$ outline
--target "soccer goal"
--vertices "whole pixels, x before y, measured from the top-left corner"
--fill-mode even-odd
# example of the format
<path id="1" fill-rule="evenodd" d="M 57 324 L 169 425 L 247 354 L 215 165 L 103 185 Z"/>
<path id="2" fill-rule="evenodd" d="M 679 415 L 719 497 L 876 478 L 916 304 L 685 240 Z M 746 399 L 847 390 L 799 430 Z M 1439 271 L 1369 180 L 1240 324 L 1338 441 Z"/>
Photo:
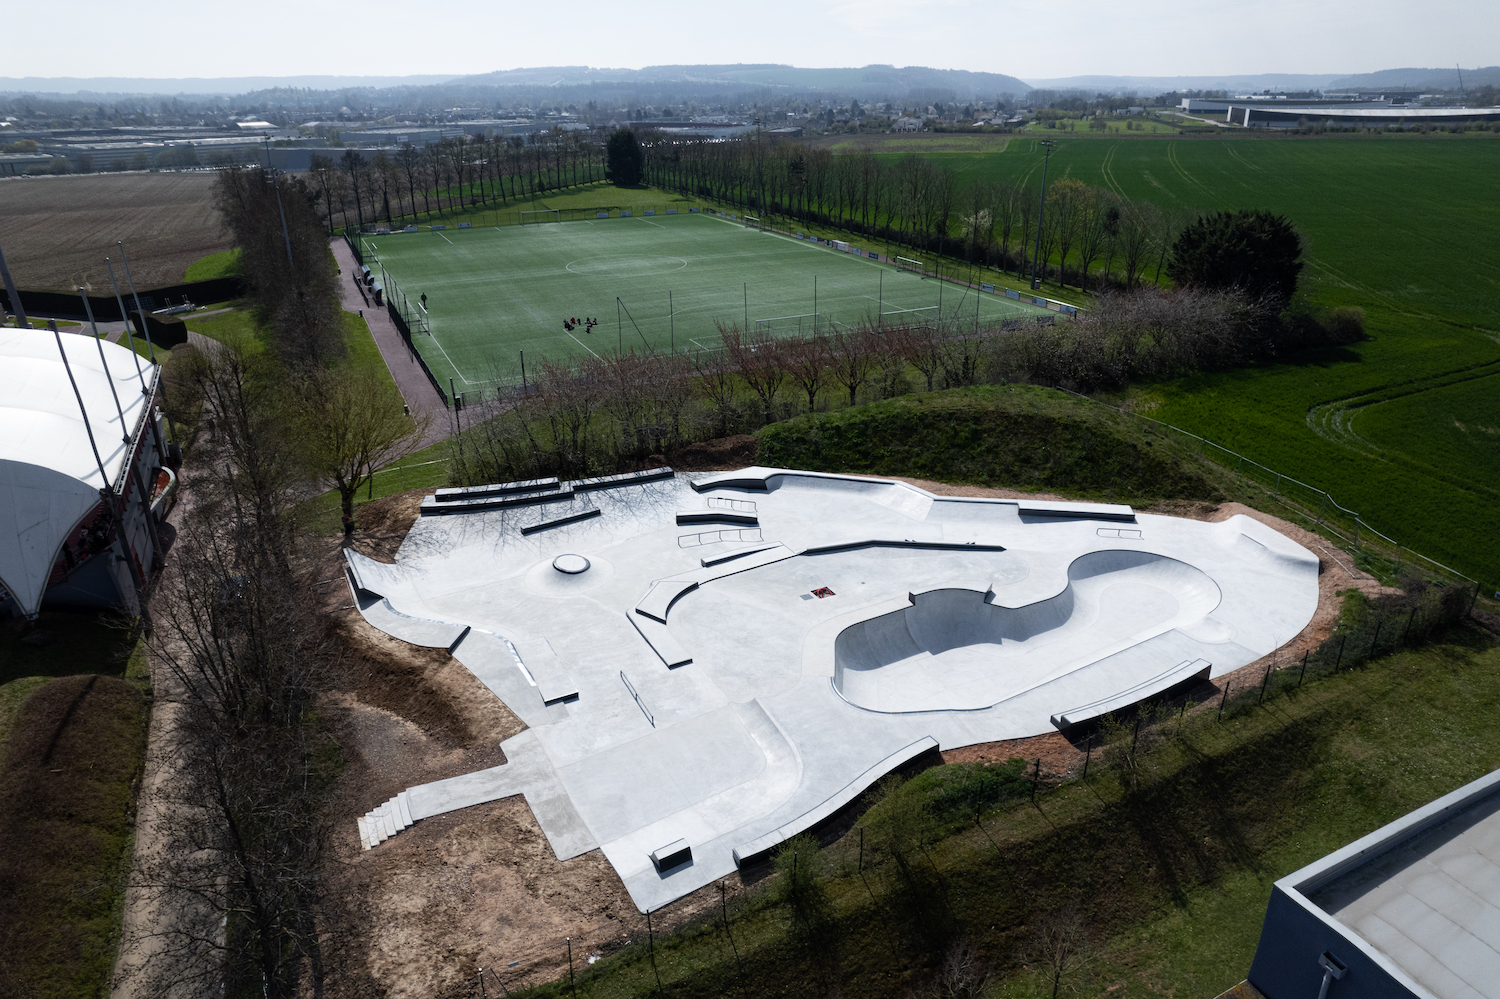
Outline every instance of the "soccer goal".
<path id="1" fill-rule="evenodd" d="M 810 336 L 827 329 L 827 320 L 822 317 L 820 313 L 757 319 L 754 324 L 754 331 L 757 336 L 783 337 L 797 335 Z"/>
<path id="2" fill-rule="evenodd" d="M 756 217 L 746 215 L 742 217 L 742 221 L 746 228 L 762 229 L 763 227 L 760 219 Z"/>
<path id="3" fill-rule="evenodd" d="M 554 209 L 550 210 L 524 210 L 519 213 L 522 225 L 561 221 L 561 210 Z"/>
<path id="4" fill-rule="evenodd" d="M 913 326 L 937 326 L 939 319 L 939 306 L 934 306 L 921 308 L 885 311 L 881 313 L 882 325 Z"/>
<path id="5" fill-rule="evenodd" d="M 919 260 L 897 256 L 894 259 L 898 268 L 916 273 L 925 276 L 925 266 L 923 262 Z"/>

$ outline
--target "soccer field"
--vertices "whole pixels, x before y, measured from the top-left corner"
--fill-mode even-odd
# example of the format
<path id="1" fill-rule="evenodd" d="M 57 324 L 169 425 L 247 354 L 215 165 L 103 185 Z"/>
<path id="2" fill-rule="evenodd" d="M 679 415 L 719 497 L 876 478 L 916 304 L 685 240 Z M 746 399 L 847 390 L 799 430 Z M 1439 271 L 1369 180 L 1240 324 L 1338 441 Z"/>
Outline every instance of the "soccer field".
<path id="1" fill-rule="evenodd" d="M 930 310 L 906 314 L 935 318 L 992 321 L 1044 314 L 1045 310 L 991 293 L 968 290 L 811 242 L 757 230 L 709 215 L 685 215 L 615 218 L 496 228 L 402 233 L 362 238 L 368 265 L 412 305 L 425 293 L 430 335 L 414 334 L 414 343 L 440 382 L 452 377 L 460 393 L 515 378 L 523 349 L 528 366 L 541 359 L 601 355 L 619 349 L 711 349 L 720 346 L 716 322 L 734 323 L 754 331 L 761 320 L 785 320 L 761 326 L 782 335 L 809 335 L 812 329 L 811 314 L 818 313 L 821 323 L 854 323 L 884 313 L 888 323 L 902 318 L 901 310 Z M 597 318 L 593 331 L 564 329 L 565 320 Z"/>

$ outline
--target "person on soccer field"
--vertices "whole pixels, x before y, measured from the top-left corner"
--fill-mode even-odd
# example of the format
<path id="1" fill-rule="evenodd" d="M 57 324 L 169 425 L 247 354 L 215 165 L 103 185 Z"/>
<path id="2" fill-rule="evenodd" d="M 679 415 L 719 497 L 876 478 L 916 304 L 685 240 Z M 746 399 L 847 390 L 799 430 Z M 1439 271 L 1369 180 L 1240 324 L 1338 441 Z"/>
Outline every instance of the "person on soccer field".
<path id="1" fill-rule="evenodd" d="M 421 302 L 424 309 L 426 308 L 427 301 L 427 297 L 425 293 L 421 293 Z"/>

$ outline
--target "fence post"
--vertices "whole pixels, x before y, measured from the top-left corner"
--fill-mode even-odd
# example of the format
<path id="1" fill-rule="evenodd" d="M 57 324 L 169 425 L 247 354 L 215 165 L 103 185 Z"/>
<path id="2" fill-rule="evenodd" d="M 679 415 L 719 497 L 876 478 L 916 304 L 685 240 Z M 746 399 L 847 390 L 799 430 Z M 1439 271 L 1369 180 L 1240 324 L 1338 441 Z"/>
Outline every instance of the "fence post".
<path id="1" fill-rule="evenodd" d="M 1221 701 L 1221 705 L 1215 722 L 1222 722 L 1222 716 L 1226 703 L 1231 684 L 1230 680 L 1226 677 L 1226 682 Z"/>
<path id="2" fill-rule="evenodd" d="M 1139 733 L 1143 719 L 1143 716 L 1138 711 L 1136 724 L 1134 728 L 1131 752 L 1131 756 L 1134 756 L 1137 746 Z"/>
<path id="3" fill-rule="evenodd" d="M 859 833 L 858 864 L 857 872 L 862 874 L 863 852 L 863 826 L 859 826 Z"/>
<path id="4" fill-rule="evenodd" d="M 1032 783 L 1031 792 L 1031 800 L 1034 803 L 1039 778 L 1040 764 L 1040 757 L 1035 760 L 1035 766 Z"/>
<path id="5" fill-rule="evenodd" d="M 1298 687 L 1300 688 L 1304 680 L 1309 653 L 1309 651 L 1305 650 L 1299 675 Z"/>
<path id="6" fill-rule="evenodd" d="M 650 959 L 657 986 L 659 992 L 661 988 L 660 977 L 655 958 L 654 951 L 654 932 L 651 920 L 651 910 L 648 908 L 646 912 L 648 927 L 648 944 Z"/>
<path id="7" fill-rule="evenodd" d="M 1268 684 L 1269 676 L 1274 666 L 1275 658 L 1273 653 L 1272 657 L 1266 668 L 1261 689 L 1259 695 L 1257 703 L 1259 705 L 1263 702 L 1265 691 Z"/>
<path id="8" fill-rule="evenodd" d="M 1408 620 L 1403 630 L 1399 644 L 1404 644 L 1409 633 L 1409 630 L 1413 622 L 1417 607 L 1413 607 L 1409 615 Z"/>
<path id="9" fill-rule="evenodd" d="M 1383 619 L 1379 619 L 1377 624 L 1367 658 L 1371 658 L 1375 655 L 1378 644 L 1379 635 L 1383 626 Z"/>
<path id="10" fill-rule="evenodd" d="M 1341 640 L 1338 654 L 1336 659 L 1335 672 L 1337 672 L 1341 665 L 1342 657 L 1347 639 L 1347 634 L 1341 636 Z"/>
<path id="11" fill-rule="evenodd" d="M 1086 742 L 1086 751 L 1085 766 L 1082 775 L 1082 780 L 1086 781 L 1091 757 L 1092 744 L 1094 733 L 1091 732 Z"/>
<path id="12" fill-rule="evenodd" d="M 1323 520 L 1328 494 L 1320 490 L 1321 497 L 1317 520 L 1317 524 L 1321 525 Z"/>
<path id="13" fill-rule="evenodd" d="M 571 936 L 566 937 L 567 945 L 569 969 L 570 989 L 571 994 L 576 998 L 576 985 L 574 977 L 574 970 L 571 949 Z"/>

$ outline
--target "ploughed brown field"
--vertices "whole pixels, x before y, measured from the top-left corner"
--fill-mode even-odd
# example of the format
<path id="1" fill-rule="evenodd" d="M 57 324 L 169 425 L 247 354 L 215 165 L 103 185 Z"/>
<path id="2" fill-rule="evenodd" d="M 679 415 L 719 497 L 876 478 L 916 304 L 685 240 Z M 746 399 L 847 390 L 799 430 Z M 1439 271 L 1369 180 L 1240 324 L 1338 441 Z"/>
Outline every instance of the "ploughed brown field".
<path id="1" fill-rule="evenodd" d="M 94 294 L 111 295 L 104 257 L 116 260 L 116 273 L 123 283 L 115 241 L 123 239 L 136 285 L 139 290 L 181 283 L 188 265 L 198 258 L 232 247 L 211 203 L 215 173 L 134 173 L 0 179 L 0 246 L 19 290 L 68 292 L 82 286 Z"/>

